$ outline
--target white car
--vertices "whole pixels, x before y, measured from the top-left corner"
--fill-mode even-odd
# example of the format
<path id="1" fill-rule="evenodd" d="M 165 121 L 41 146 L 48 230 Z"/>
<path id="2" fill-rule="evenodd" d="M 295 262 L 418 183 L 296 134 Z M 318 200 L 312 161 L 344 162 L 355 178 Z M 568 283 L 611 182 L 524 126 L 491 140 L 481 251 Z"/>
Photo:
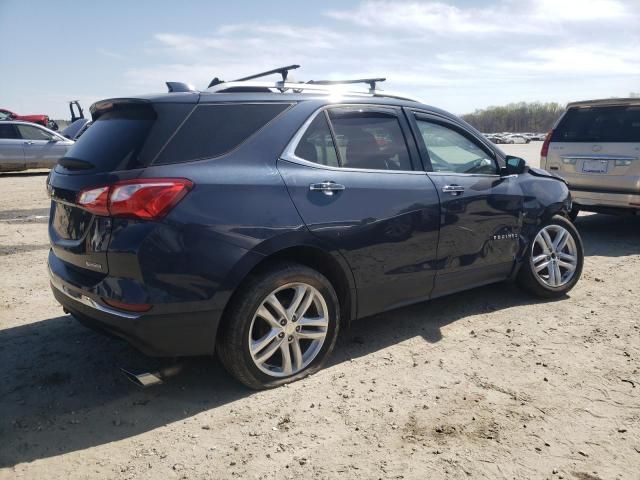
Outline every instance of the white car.
<path id="1" fill-rule="evenodd" d="M 531 140 L 522 135 L 518 134 L 512 134 L 505 137 L 505 143 L 512 144 L 525 144 L 530 142 Z"/>
<path id="2" fill-rule="evenodd" d="M 606 213 L 630 213 L 640 214 L 640 98 L 595 100 L 570 103 L 566 111 L 546 138 L 541 151 L 541 167 L 564 178 L 569 184 L 574 206 L 572 212 L 573 219 L 582 210 Z"/>
<path id="3" fill-rule="evenodd" d="M 0 171 L 18 171 L 35 168 L 52 168 L 60 158 L 64 156 L 74 142 L 51 130 L 40 125 L 28 122 L 18 121 L 0 121 Z"/>

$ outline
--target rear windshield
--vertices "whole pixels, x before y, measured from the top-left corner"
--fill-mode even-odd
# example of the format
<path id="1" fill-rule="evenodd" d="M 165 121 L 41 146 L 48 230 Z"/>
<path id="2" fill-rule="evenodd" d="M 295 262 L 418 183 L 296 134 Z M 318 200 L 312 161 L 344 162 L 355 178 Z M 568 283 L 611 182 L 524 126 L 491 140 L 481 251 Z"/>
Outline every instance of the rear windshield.
<path id="1" fill-rule="evenodd" d="M 553 141 L 562 142 L 640 142 L 640 106 L 612 106 L 608 107 L 576 108 L 569 109 L 554 132 Z"/>
<path id="2" fill-rule="evenodd" d="M 154 164 L 178 163 L 201 159 L 218 157 L 236 148 L 290 106 L 290 104 L 211 104 L 207 105 L 198 105 L 170 142 L 163 150 Z"/>
<path id="3" fill-rule="evenodd" d="M 133 108 L 107 112 L 100 116 L 67 153 L 64 158 L 84 162 L 101 171 L 113 171 L 137 168 L 145 166 L 139 159 L 139 154 L 156 117 L 154 111 L 150 108 Z"/>

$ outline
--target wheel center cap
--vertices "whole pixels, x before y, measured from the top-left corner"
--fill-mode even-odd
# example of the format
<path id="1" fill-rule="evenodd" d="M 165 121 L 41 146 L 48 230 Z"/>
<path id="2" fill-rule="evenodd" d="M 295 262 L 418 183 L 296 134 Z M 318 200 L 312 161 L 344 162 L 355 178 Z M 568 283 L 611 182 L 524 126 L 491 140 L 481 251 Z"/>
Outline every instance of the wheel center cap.
<path id="1" fill-rule="evenodd" d="M 288 335 L 290 335 L 294 333 L 295 332 L 296 324 L 292 322 L 288 322 L 286 326 L 284 328 L 284 332 Z"/>

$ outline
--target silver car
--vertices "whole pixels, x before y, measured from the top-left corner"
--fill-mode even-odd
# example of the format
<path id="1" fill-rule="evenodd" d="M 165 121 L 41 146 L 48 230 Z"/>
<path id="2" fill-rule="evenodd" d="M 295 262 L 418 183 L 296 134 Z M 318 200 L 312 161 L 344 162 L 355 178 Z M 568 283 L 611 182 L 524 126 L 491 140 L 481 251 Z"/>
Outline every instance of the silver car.
<path id="1" fill-rule="evenodd" d="M 74 142 L 51 130 L 40 125 L 28 122 L 18 121 L 0 121 L 0 172 L 7 171 L 17 171 L 35 168 L 52 168 L 60 158 L 64 156 Z"/>

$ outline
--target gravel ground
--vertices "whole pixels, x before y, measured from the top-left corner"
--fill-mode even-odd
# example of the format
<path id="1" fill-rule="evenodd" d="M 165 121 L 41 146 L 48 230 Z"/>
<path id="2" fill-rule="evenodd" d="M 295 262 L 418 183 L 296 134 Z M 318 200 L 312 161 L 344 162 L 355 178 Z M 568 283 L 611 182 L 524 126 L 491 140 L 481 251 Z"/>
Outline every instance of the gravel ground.
<path id="1" fill-rule="evenodd" d="M 44 187 L 46 173 L 0 174 L 0 455 L 0 479 L 33 478 L 195 479 L 214 478 L 513 478 L 640 479 L 640 316 L 637 293 L 640 289 L 640 218 L 581 215 L 576 223 L 584 239 L 587 256 L 582 280 L 566 299 L 545 303 L 525 295 L 512 285 L 497 284 L 363 320 L 344 333 L 328 366 L 316 375 L 295 384 L 267 392 L 250 392 L 228 377 L 217 362 L 206 357 L 179 361 L 180 372 L 163 384 L 142 391 L 122 377 L 120 367 L 142 370 L 169 365 L 169 360 L 147 358 L 119 340 L 91 332 L 63 313 L 50 294 L 46 272 L 48 203 Z M 540 143 L 502 147 L 537 164 Z"/>

